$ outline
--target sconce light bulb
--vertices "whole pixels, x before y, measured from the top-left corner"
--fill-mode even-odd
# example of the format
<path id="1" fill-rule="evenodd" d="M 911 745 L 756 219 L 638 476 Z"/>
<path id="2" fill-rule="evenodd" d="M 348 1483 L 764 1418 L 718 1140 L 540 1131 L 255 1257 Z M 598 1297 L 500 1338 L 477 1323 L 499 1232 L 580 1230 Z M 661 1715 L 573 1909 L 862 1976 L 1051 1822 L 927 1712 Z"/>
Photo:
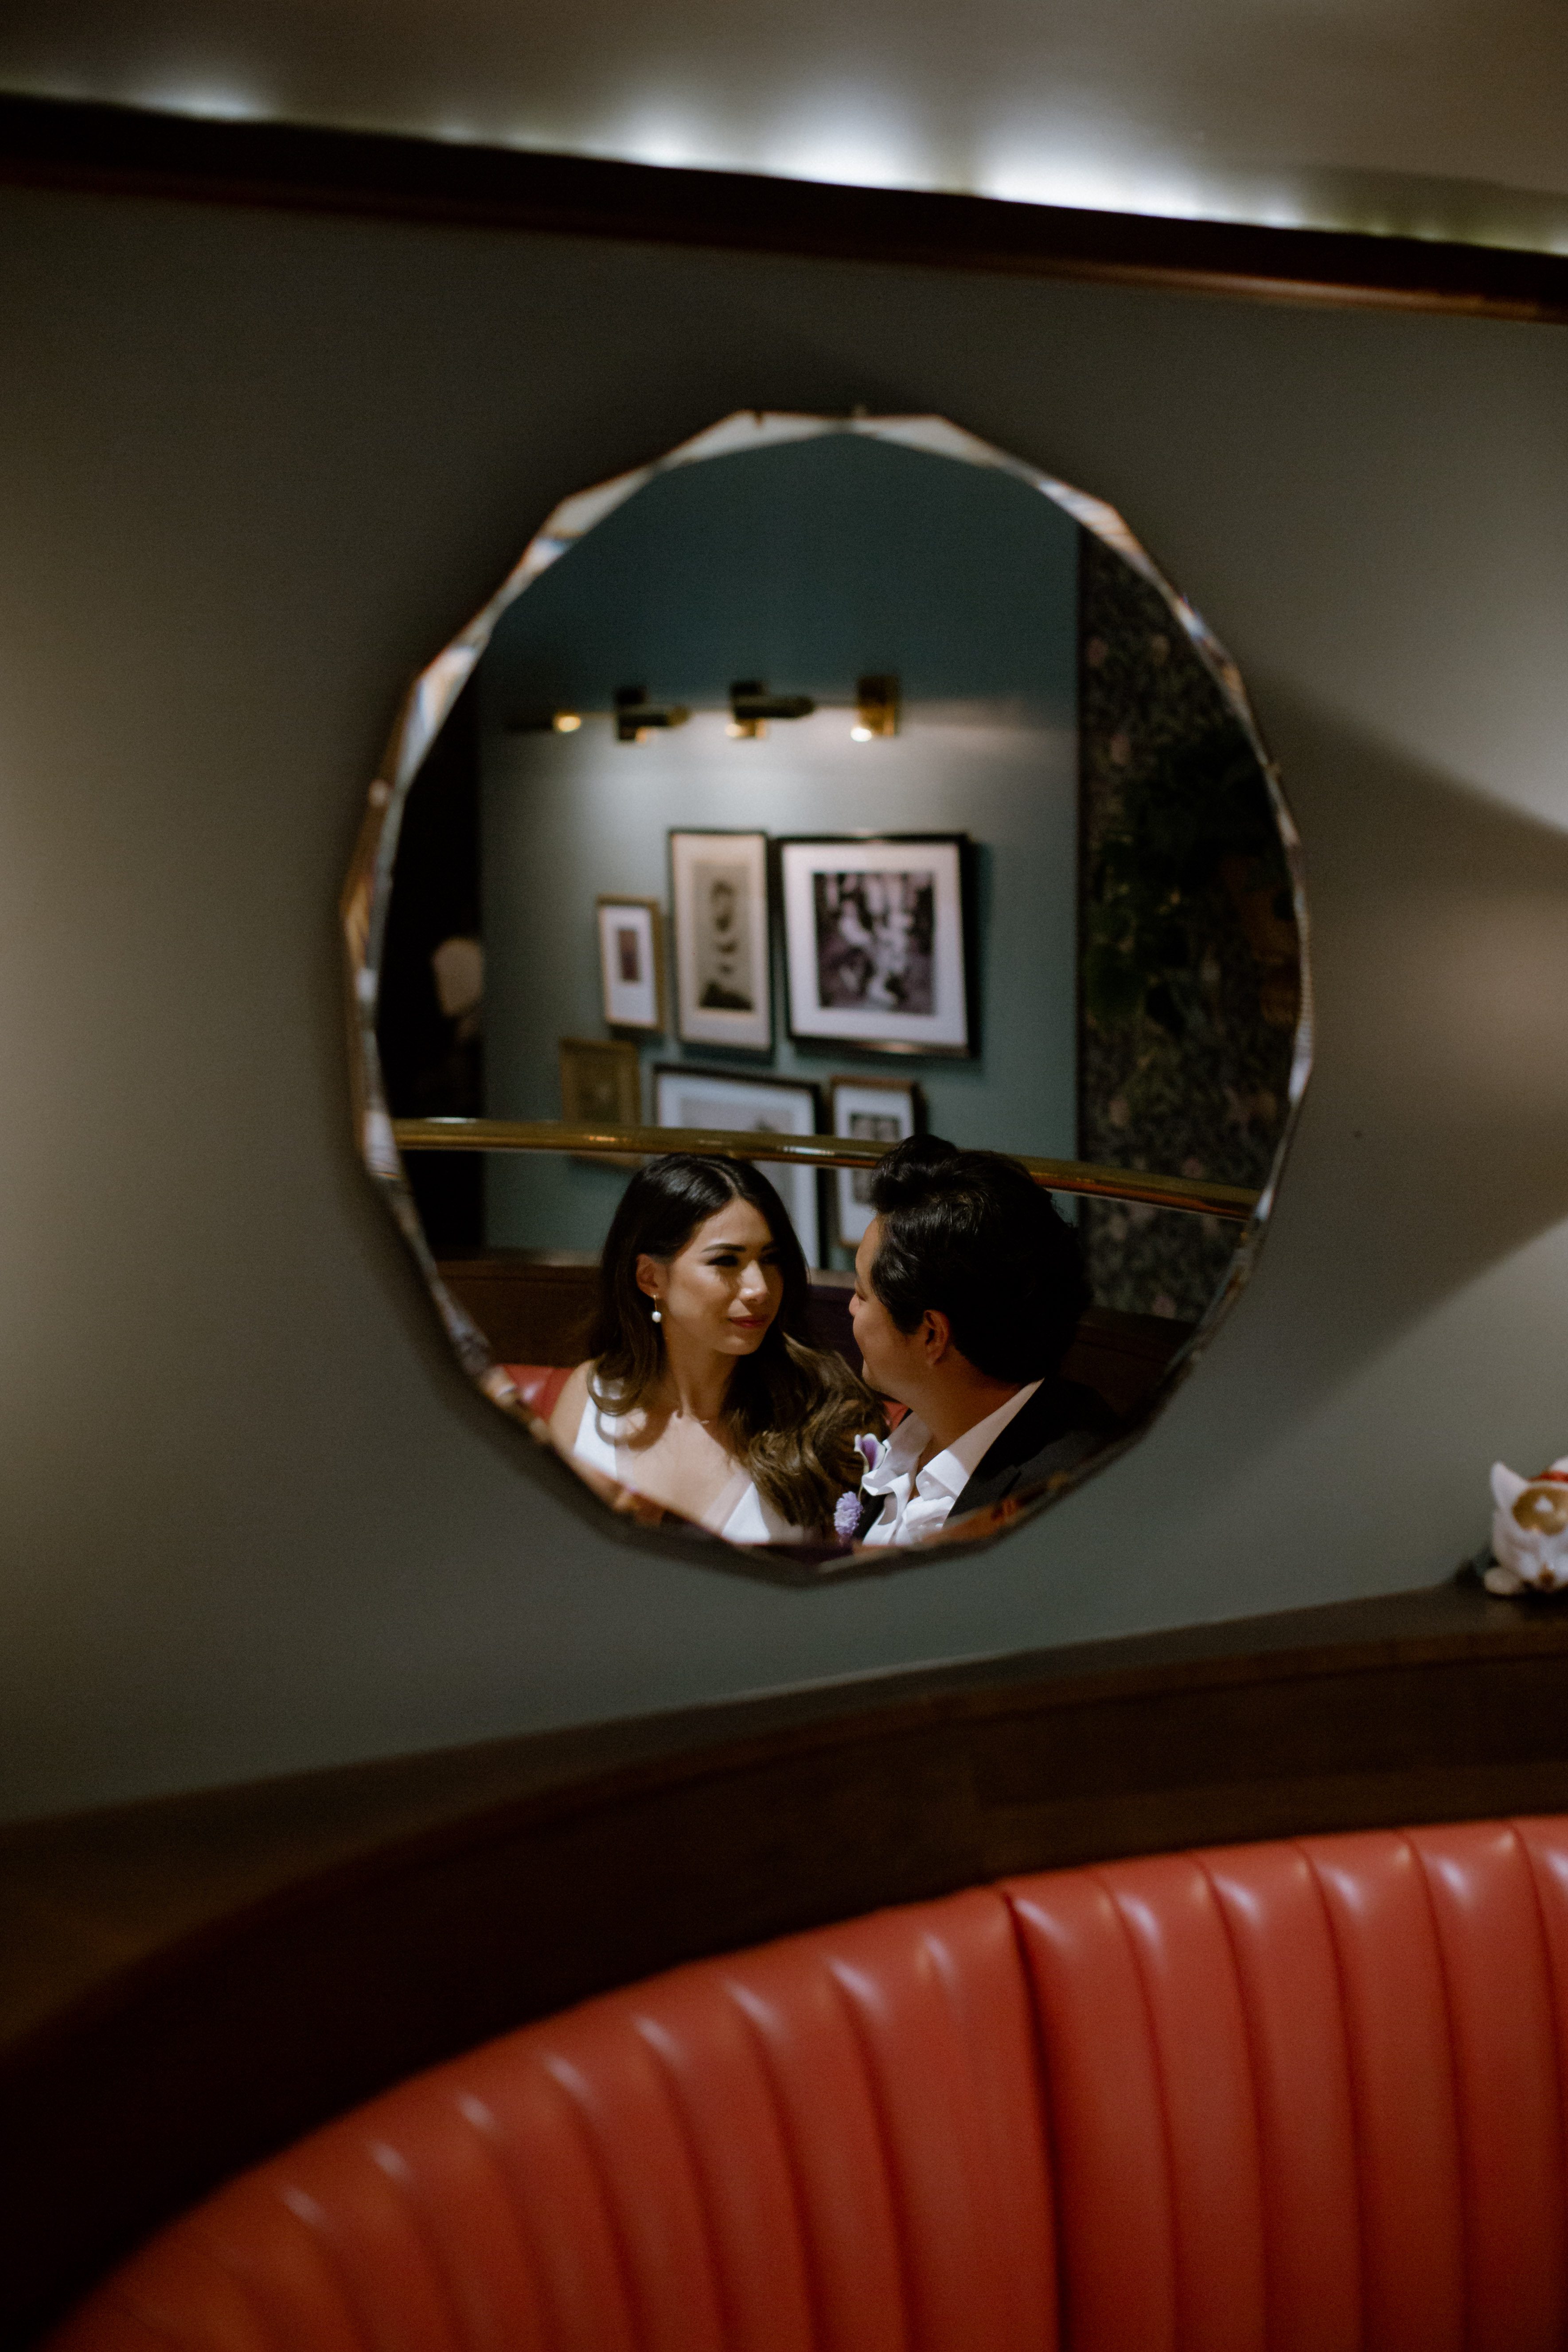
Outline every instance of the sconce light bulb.
<path id="1" fill-rule="evenodd" d="M 856 725 L 850 730 L 851 740 L 857 742 L 867 742 L 873 740 L 872 730 L 863 725 Z"/>
<path id="2" fill-rule="evenodd" d="M 552 724 L 554 731 L 563 734 L 574 733 L 581 728 L 582 720 L 580 714 L 571 710 L 560 710 L 553 715 Z"/>

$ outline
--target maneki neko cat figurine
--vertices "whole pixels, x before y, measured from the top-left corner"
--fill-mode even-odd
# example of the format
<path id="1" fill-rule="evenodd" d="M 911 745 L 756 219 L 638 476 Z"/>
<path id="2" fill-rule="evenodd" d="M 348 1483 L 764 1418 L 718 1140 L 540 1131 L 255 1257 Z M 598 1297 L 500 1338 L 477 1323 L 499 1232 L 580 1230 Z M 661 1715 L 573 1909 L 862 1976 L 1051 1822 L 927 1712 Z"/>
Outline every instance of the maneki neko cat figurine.
<path id="1" fill-rule="evenodd" d="M 1527 1589 L 1544 1593 L 1568 1587 L 1568 1456 L 1563 1456 L 1533 1479 L 1524 1480 L 1500 1463 L 1493 1465 L 1490 1482 L 1496 1506 L 1491 1534 L 1495 1563 L 1485 1571 L 1483 1580 L 1488 1591 L 1510 1596 Z"/>

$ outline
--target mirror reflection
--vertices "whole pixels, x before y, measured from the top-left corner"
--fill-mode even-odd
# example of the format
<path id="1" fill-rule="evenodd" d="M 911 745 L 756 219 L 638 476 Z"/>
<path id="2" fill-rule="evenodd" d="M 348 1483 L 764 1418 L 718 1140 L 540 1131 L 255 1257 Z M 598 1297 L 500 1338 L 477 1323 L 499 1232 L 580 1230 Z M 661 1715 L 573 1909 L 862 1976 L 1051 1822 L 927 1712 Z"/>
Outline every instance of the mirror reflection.
<path id="1" fill-rule="evenodd" d="M 1302 908 L 1296 842 L 1233 666 L 1110 509 L 937 420 L 746 416 L 557 509 L 490 604 L 415 684 L 376 787 L 346 895 L 363 1143 L 468 1371 L 607 1502 L 654 1529 L 716 1537 L 790 1574 L 837 1575 L 995 1533 L 1111 1457 L 1149 1418 L 1247 1273 L 1307 1069 Z"/>

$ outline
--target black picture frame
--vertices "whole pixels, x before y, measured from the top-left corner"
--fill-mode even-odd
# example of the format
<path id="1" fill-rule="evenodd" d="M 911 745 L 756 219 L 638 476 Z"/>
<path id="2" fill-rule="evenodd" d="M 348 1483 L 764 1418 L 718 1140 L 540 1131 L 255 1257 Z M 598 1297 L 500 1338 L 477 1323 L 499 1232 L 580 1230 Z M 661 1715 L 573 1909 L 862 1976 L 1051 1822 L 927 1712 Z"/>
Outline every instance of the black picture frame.
<path id="1" fill-rule="evenodd" d="M 925 1100 L 918 1080 L 911 1075 L 863 1071 L 833 1077 L 828 1083 L 827 1130 L 837 1139 L 854 1139 L 856 1118 L 889 1111 L 895 1123 L 896 1134 L 880 1139 L 898 1142 L 926 1131 Z M 867 1171 L 838 1169 L 830 1171 L 833 1240 L 853 1256 L 874 1213 L 868 1201 L 856 1197 Z"/>
<path id="2" fill-rule="evenodd" d="M 980 1039 L 974 843 L 966 833 L 858 833 L 837 835 L 780 836 L 773 842 L 773 894 L 784 946 L 787 1032 L 792 1041 L 808 1050 L 940 1059 L 976 1059 Z M 846 878 L 862 876 L 881 885 L 906 876 L 916 887 L 900 893 L 841 890 Z M 843 935 L 835 947 L 826 937 L 831 896 L 819 883 L 837 889 Z M 907 936 L 911 925 L 917 936 L 912 955 Z M 905 938 L 896 937 L 900 917 Z"/>

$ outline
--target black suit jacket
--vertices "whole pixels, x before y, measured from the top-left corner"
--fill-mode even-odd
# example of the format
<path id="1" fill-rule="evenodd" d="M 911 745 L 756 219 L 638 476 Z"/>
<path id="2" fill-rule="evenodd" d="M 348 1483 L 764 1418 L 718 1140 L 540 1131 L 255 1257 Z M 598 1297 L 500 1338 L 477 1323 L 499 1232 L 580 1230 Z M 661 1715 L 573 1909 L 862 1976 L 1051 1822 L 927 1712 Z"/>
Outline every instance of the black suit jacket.
<path id="1" fill-rule="evenodd" d="M 952 1506 L 945 1525 L 1000 1502 L 1011 1494 L 1024 1494 L 1044 1487 L 1053 1476 L 1077 1467 L 1120 1433 L 1122 1424 L 1100 1394 L 1081 1384 L 1049 1375 L 988 1449 Z M 882 1513 L 885 1496 L 865 1496 L 854 1540 L 860 1541 Z"/>

